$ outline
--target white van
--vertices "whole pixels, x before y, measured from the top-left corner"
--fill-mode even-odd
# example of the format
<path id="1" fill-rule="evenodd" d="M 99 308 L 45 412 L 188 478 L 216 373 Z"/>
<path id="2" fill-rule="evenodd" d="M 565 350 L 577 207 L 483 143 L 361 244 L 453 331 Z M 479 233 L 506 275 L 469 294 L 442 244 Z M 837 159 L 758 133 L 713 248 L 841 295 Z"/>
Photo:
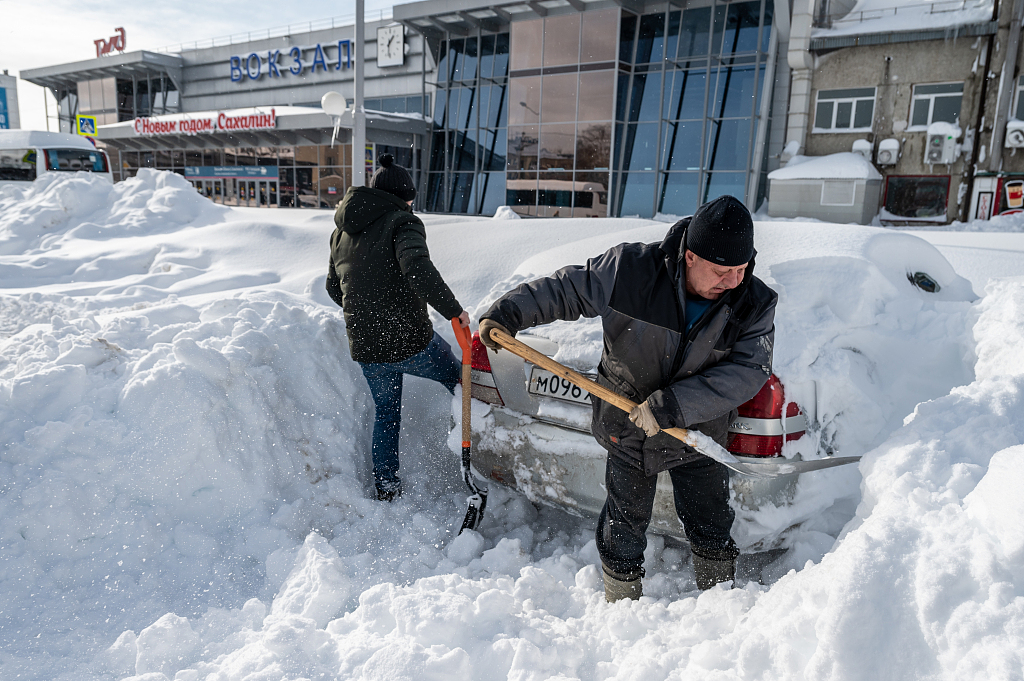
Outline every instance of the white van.
<path id="1" fill-rule="evenodd" d="M 76 135 L 43 131 L 11 130 L 0 130 L 0 186 L 11 184 L 20 185 L 31 182 L 48 172 L 70 172 L 83 171 L 99 174 L 113 182 L 109 158 L 105 152 L 96 148 L 88 139 Z"/>

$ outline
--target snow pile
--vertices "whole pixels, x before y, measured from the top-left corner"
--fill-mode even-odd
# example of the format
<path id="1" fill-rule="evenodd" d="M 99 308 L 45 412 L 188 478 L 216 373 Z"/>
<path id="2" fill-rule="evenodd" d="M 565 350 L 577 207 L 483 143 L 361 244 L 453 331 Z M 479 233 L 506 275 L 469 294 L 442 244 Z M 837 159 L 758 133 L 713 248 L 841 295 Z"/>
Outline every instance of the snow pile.
<path id="1" fill-rule="evenodd" d="M 362 496 L 360 451 L 367 447 L 361 424 L 372 410 L 357 383 L 358 372 L 338 352 L 346 340 L 338 316 L 280 294 L 229 299 L 197 308 L 173 302 L 100 322 L 92 315 L 30 326 L 5 341 L 0 352 L 0 473 L 5 485 L 0 510 L 5 520 L 2 538 L 7 631 L 17 612 L 35 610 L 61 593 L 61 617 L 91 625 L 104 612 L 126 612 L 135 623 L 169 608 L 190 613 L 198 603 L 228 603 L 263 592 L 267 557 L 280 546 L 299 539 L 325 515 L 324 501 L 313 502 L 330 488 L 341 497 Z"/>
<path id="2" fill-rule="evenodd" d="M 51 250 L 62 240 L 72 238 L 93 239 L 108 238 L 142 232 L 150 234 L 175 230 L 197 221 L 209 223 L 223 218 L 227 209 L 202 198 L 192 185 L 176 174 L 141 168 L 136 177 L 114 185 L 98 175 L 82 172 L 68 176 L 51 172 L 33 182 L 30 187 L 0 195 L 0 255 L 15 255 L 34 250 Z"/>
<path id="3" fill-rule="evenodd" d="M 817 179 L 868 180 L 880 181 L 882 176 L 869 161 L 859 154 L 851 152 L 842 152 L 820 157 L 793 156 L 785 166 L 770 172 L 768 176 L 770 180 L 813 180 Z"/>
<path id="4" fill-rule="evenodd" d="M 931 225 L 924 229 L 932 231 L 992 232 L 1000 233 L 1011 232 L 1024 232 L 1024 213 L 1013 213 L 1005 215 L 996 215 L 987 220 L 975 220 L 966 222 L 955 221 L 948 225 Z"/>
<path id="5" fill-rule="evenodd" d="M 496 220 L 514 220 L 522 218 L 509 206 L 499 206 L 492 218 Z"/>
<path id="6" fill-rule="evenodd" d="M 868 452 L 862 464 L 802 478 L 792 505 L 746 515 L 748 544 L 797 522 L 775 563 L 741 574 L 737 588 L 697 594 L 687 547 L 651 537 L 643 602 L 605 604 L 591 522 L 532 505 L 522 495 L 493 484 L 482 532 L 454 537 L 467 495 L 447 440 L 451 401 L 442 387 L 417 379 L 406 380 L 401 449 L 406 496 L 391 505 L 371 500 L 368 457 L 372 408 L 359 368 L 348 359 L 344 322 L 322 289 L 331 217 L 327 212 L 227 210 L 208 204 L 166 172 L 111 187 L 79 175 L 38 182 L 19 200 L 3 194 L 2 234 L 39 252 L 0 256 L 0 595 L 0 676 L 36 680 L 467 678 L 1014 678 L 1024 645 L 1019 487 L 1024 374 L 1018 350 L 1024 340 L 1024 280 L 992 283 L 979 306 L 963 280 L 922 240 L 892 231 L 792 223 L 758 223 L 759 273 L 781 292 L 775 367 L 787 384 L 818 380 L 818 432 L 842 454 Z M 638 220 L 500 220 L 426 215 L 432 257 L 471 313 L 521 279 L 542 274 L 623 241 L 662 239 L 667 225 Z M 582 362 L 595 356 L 593 326 L 558 329 L 565 350 Z M 926 271 L 943 288 L 928 295 L 906 281 L 910 271 Z M 20 222 L 60 214 L 41 237 Z"/>
<path id="7" fill-rule="evenodd" d="M 685 593 L 674 602 L 646 597 L 638 603 L 605 604 L 592 551 L 537 560 L 531 566 L 515 560 L 519 540 L 506 540 L 481 556 L 507 575 L 477 578 L 454 574 L 423 578 L 406 585 L 385 583 L 363 592 L 355 609 L 338 613 L 338 594 L 349 594 L 350 574 L 357 562 L 343 558 L 318 536 L 309 537 L 269 611 L 259 602 L 197 619 L 191 631 L 168 615 L 138 635 L 161 653 L 146 669 L 176 654 L 186 668 L 177 678 L 406 678 L 604 678 L 622 676 L 650 679 L 685 678 L 1015 678 L 1024 648 L 1024 598 L 1020 597 L 1022 537 L 1016 522 L 989 520 L 1007 513 L 1018 519 L 1024 508 L 1015 492 L 1024 481 L 1019 462 L 1024 419 L 1024 369 L 1016 349 L 1024 340 L 1024 284 L 1017 282 L 991 287 L 975 329 L 979 342 L 976 382 L 918 407 L 900 430 L 864 459 L 863 502 L 834 549 L 817 564 L 796 565 L 769 589 L 749 582 L 743 589 Z M 679 562 L 679 552 L 656 542 L 648 563 L 660 566 Z M 115 647 L 130 647 L 134 634 L 125 634 Z M 189 663 L 199 648 L 205 651 L 200 660 Z M 657 573 L 647 583 L 668 577 Z"/>

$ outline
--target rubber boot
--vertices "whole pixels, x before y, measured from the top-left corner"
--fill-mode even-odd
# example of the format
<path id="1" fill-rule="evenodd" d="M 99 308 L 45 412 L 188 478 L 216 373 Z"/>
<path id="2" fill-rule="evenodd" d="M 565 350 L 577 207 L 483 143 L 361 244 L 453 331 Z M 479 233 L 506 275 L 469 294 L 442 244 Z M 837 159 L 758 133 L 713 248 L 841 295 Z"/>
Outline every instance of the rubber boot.
<path id="1" fill-rule="evenodd" d="M 400 482 L 396 487 L 388 488 L 377 486 L 376 489 L 378 502 L 379 501 L 391 502 L 402 496 L 403 490 Z"/>
<path id="2" fill-rule="evenodd" d="M 607 566 L 602 564 L 606 601 L 613 603 L 623 599 L 638 600 L 642 595 L 642 582 L 643 570 L 636 573 L 627 574 L 615 572 Z"/>
<path id="3" fill-rule="evenodd" d="M 694 552 L 693 561 L 696 583 L 699 589 L 703 591 L 713 588 L 717 584 L 735 580 L 736 553 L 732 550 L 723 550 L 719 551 L 708 552 L 712 556 L 706 557 Z"/>

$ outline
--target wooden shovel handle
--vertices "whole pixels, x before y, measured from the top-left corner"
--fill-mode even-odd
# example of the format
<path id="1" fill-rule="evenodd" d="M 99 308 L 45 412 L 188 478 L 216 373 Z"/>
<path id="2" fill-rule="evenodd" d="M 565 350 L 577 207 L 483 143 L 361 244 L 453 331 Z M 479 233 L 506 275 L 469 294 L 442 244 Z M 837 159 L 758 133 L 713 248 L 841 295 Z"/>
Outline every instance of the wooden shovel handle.
<path id="1" fill-rule="evenodd" d="M 555 361 L 502 331 L 496 329 L 491 331 L 491 338 L 500 345 L 525 360 L 549 371 L 571 382 L 596 397 L 628 413 L 632 411 L 637 405 L 628 399 L 584 376 Z M 681 428 L 669 428 L 662 431 L 692 446 L 688 440 L 688 431 Z"/>

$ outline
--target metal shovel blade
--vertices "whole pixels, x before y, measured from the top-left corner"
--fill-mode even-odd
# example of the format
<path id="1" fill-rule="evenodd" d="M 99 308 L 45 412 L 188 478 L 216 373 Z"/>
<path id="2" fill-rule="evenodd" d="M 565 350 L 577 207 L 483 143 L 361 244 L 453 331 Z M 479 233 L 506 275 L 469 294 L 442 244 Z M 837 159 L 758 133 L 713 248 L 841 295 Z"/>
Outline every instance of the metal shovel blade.
<path id="1" fill-rule="evenodd" d="M 855 463 L 861 460 L 861 456 L 851 456 L 847 457 L 831 457 L 823 459 L 807 461 L 774 461 L 770 460 L 760 461 L 752 461 L 748 458 L 738 463 L 746 469 L 745 473 L 756 477 L 773 478 L 797 475 L 808 472 Z"/>
<path id="2" fill-rule="evenodd" d="M 479 492 L 468 497 L 467 502 L 468 506 L 466 515 L 459 531 L 459 534 L 468 529 L 476 531 L 481 523 L 486 506 L 487 496 L 486 492 Z"/>

